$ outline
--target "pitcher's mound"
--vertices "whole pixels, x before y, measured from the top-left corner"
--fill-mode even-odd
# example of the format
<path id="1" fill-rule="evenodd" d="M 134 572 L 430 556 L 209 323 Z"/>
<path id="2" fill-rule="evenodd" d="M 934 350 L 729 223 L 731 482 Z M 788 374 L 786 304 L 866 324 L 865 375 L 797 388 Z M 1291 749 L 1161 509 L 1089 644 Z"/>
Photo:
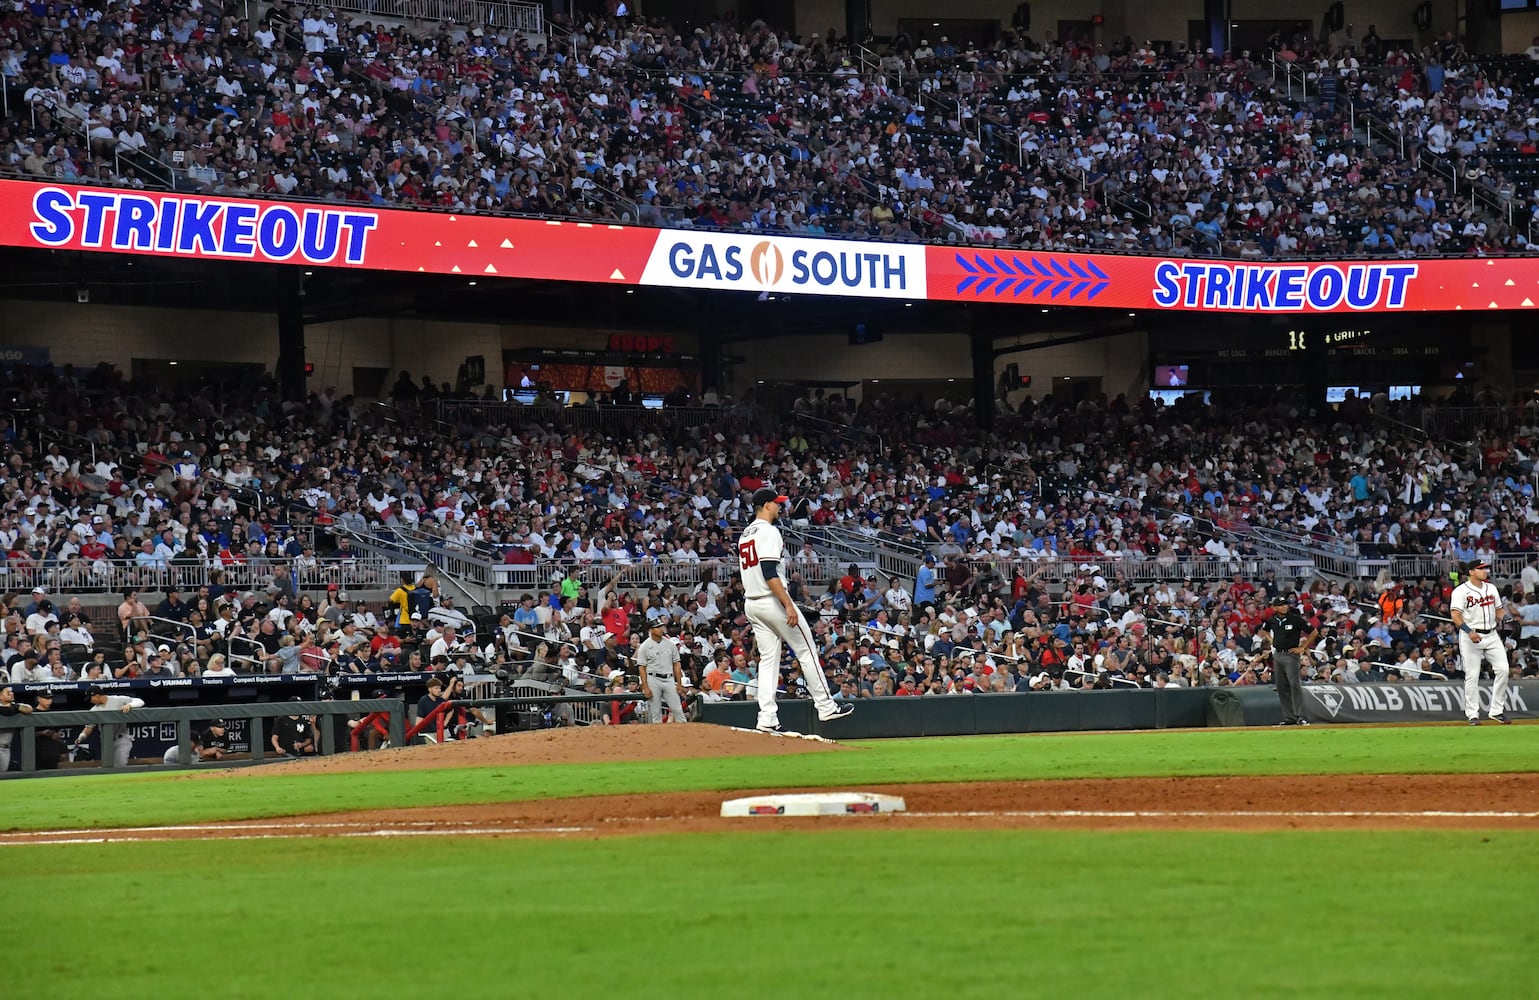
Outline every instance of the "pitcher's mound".
<path id="1" fill-rule="evenodd" d="M 521 732 L 461 742 L 352 753 L 213 772 L 222 775 L 251 775 L 336 773 L 375 770 L 400 770 L 509 765 L 669 760 L 811 753 L 848 749 L 838 744 L 778 737 L 708 724 L 666 725 L 595 726 Z"/>

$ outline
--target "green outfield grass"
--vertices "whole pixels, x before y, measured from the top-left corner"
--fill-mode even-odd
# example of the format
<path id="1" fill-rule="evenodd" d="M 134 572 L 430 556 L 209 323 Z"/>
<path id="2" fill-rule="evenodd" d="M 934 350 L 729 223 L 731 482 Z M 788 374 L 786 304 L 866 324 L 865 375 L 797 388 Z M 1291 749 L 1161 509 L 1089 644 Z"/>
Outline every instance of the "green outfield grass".
<path id="1" fill-rule="evenodd" d="M 1437 726 L 1398 728 L 1323 728 L 959 737 L 861 742 L 851 751 L 762 757 L 576 765 L 539 765 L 301 776 L 258 774 L 227 780 L 166 773 L 117 776 L 87 775 L 0 783 L 0 828 L 16 830 L 188 822 L 211 819 L 246 819 L 350 809 L 476 803 L 631 792 L 873 786 L 885 783 L 1135 776 L 1342 773 L 1457 773 L 1531 771 L 1539 767 L 1539 728 Z"/>
<path id="2" fill-rule="evenodd" d="M 1130 833 L 876 831 L 855 829 L 800 835 L 658 836 L 591 841 L 501 840 L 193 842 L 5 849 L 8 914 L 37 937 L 9 962 L 4 990 L 17 998 L 142 997 L 679 997 L 918 998 L 1015 997 L 1509 997 L 1532 995 L 1533 901 L 1539 897 L 1539 873 L 1520 859 L 1535 846 L 1529 834 L 1456 832 Z"/>

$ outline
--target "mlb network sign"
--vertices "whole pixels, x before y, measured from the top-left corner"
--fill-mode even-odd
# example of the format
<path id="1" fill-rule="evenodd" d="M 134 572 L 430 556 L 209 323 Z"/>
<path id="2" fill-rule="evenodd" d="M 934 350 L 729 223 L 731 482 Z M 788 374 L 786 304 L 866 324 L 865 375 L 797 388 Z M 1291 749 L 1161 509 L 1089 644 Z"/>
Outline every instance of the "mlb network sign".
<path id="1" fill-rule="evenodd" d="M 1305 704 L 1311 717 L 1321 722 L 1408 722 L 1442 720 L 1455 721 L 1466 717 L 1465 693 L 1462 683 L 1423 683 L 1402 684 L 1377 683 L 1305 685 L 1303 689 L 1308 697 Z M 1539 705 L 1539 682 L 1524 680 L 1511 684 L 1504 712 L 1511 718 L 1532 718 L 1536 713 L 1529 706 L 1530 700 Z M 1490 712 L 1492 692 L 1489 683 L 1479 687 L 1480 712 Z"/>
<path id="2" fill-rule="evenodd" d="M 642 284 L 694 288 L 711 288 L 895 299 L 921 299 L 927 297 L 926 258 L 924 247 L 868 242 L 667 231 L 660 234 L 643 274 Z"/>

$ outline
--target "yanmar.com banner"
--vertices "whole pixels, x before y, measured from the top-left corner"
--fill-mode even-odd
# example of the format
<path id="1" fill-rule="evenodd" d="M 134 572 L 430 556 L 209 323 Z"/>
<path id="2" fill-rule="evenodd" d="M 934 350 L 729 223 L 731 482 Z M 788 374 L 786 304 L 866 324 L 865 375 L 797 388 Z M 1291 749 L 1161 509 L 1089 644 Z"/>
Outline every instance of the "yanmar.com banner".
<path id="1" fill-rule="evenodd" d="M 1304 684 L 1306 713 L 1312 721 L 1329 723 L 1458 721 L 1466 718 L 1463 682 L 1404 684 Z M 1514 719 L 1539 717 L 1539 680 L 1526 680 L 1510 684 L 1505 715 Z M 1483 683 L 1480 689 L 1480 715 L 1484 721 L 1491 707 L 1491 686 Z"/>
<path id="2" fill-rule="evenodd" d="M 427 273 L 905 300 L 971 301 L 1019 305 L 1252 313 L 1363 313 L 1529 309 L 1539 300 L 1539 258 L 1386 259 L 1297 262 L 1228 261 L 1027 251 L 795 237 L 761 233 L 672 230 L 380 208 L 346 203 L 301 203 L 0 181 L 0 244 L 8 246 Z"/>

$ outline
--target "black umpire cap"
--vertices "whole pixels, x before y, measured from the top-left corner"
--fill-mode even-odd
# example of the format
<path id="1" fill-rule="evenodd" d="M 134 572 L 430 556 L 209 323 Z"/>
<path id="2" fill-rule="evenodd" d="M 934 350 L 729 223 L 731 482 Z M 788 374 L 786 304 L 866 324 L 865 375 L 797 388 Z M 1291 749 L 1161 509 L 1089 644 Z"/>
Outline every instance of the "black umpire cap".
<path id="1" fill-rule="evenodd" d="M 1283 593 L 1279 593 L 1270 600 L 1271 607 L 1292 607 L 1292 598 L 1288 595 Z"/>

